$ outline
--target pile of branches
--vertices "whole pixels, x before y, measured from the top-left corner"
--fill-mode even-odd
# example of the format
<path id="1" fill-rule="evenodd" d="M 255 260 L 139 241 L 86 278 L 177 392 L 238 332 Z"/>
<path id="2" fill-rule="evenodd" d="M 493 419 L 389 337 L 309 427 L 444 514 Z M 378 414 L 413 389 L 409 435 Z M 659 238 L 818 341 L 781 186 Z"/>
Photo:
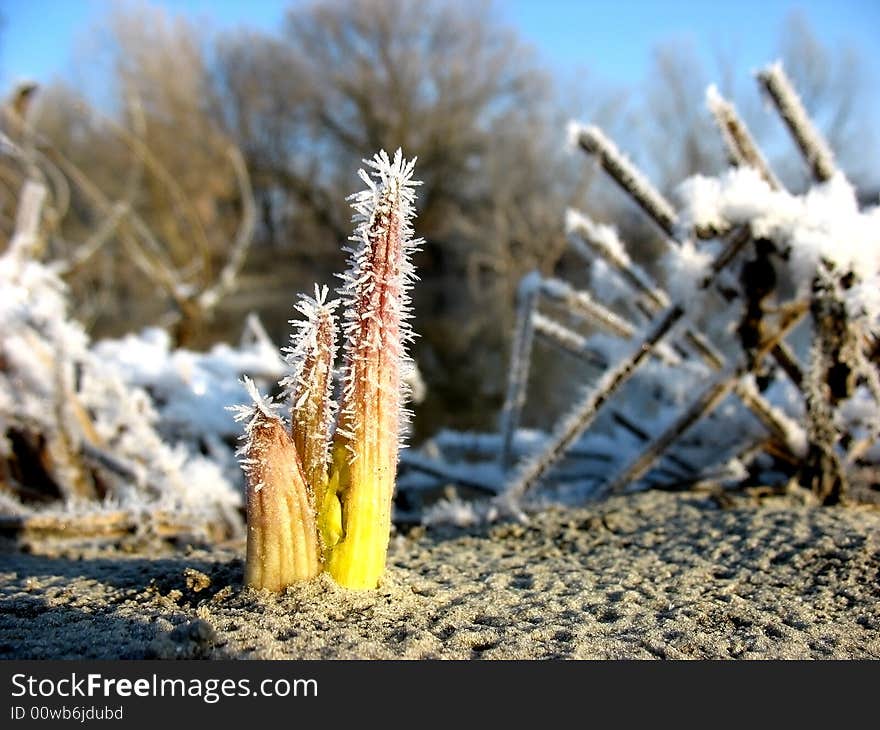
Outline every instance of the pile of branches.
<path id="1" fill-rule="evenodd" d="M 706 102 L 721 134 L 731 168 L 719 178 L 691 177 L 678 188 L 683 205 L 678 211 L 598 127 L 571 122 L 568 132 L 572 149 L 593 159 L 656 226 L 665 243 L 665 287 L 634 262 L 615 228 L 598 223 L 579 211 L 568 210 L 566 225 L 571 247 L 590 265 L 592 285 L 587 292 L 559 279 L 530 274 L 521 281 L 507 392 L 499 434 L 489 455 L 497 467 L 492 475 L 478 461 L 467 469 L 440 466 L 450 456 L 435 448 L 435 459 L 409 457 L 403 466 L 494 495 L 494 504 L 519 505 L 525 497 L 591 499 L 647 486 L 673 488 L 744 483 L 801 485 L 825 505 L 844 500 L 853 471 L 880 462 L 880 344 L 880 303 L 875 293 L 880 283 L 880 207 L 860 211 L 854 189 L 836 167 L 830 149 L 811 122 L 780 64 L 773 64 L 758 74 L 759 83 L 790 131 L 809 168 L 814 184 L 801 196 L 784 190 L 733 105 L 710 86 Z M 576 358 L 592 381 L 549 432 L 535 435 L 519 429 L 528 394 L 536 341 Z M 460 480 L 463 471 L 486 478 Z M 614 302 L 601 302 L 597 294 L 610 295 Z"/>
<path id="2" fill-rule="evenodd" d="M 240 375 L 279 377 L 283 365 L 258 320 L 250 318 L 241 348 L 218 346 L 206 354 L 173 348 L 190 338 L 235 288 L 253 237 L 256 215 L 249 177 L 240 151 L 230 141 L 219 139 L 237 185 L 241 214 L 237 232 L 224 248 L 223 266 L 214 266 L 206 235 L 225 240 L 223 231 L 206 231 L 196 209 L 142 139 L 143 113 L 137 99 L 131 99 L 132 131 L 107 119 L 104 123 L 130 153 L 130 170 L 111 192 L 105 192 L 72 159 L 33 128 L 32 101 L 38 88 L 26 83 L 18 87 L 0 109 L 0 175 L 7 193 L 0 201 L 0 246 L 0 359 L 0 533 L 28 543 L 52 536 L 113 541 L 125 537 L 213 541 L 238 535 L 243 529 L 240 477 L 233 455 L 237 429 L 222 407 L 240 401 Z M 166 305 L 160 328 L 92 346 L 83 326 L 68 314 L 69 284 L 80 273 L 95 273 L 103 253 L 116 245 Z M 147 174 L 161 181 L 178 207 L 185 232 L 170 228 L 158 235 L 140 210 L 140 192 Z M 64 224 L 73 211 L 88 223 L 82 240 L 68 240 Z"/>
<path id="3" fill-rule="evenodd" d="M 0 435 L 0 534 L 13 535 L 25 543 L 51 535 L 104 540 L 126 535 L 213 540 L 241 532 L 240 495 L 215 463 L 179 445 L 167 444 L 157 429 L 158 416 L 152 399 L 143 389 L 131 386 L 114 364 L 93 351 L 82 327 L 68 316 L 65 286 L 55 271 L 30 256 L 40 239 L 43 205 L 48 193 L 42 184 L 31 180 L 24 185 L 14 235 L 7 250 L 0 258 Z"/>
<path id="4" fill-rule="evenodd" d="M 185 345 L 194 339 L 200 327 L 214 315 L 219 304 L 238 286 L 240 274 L 252 245 L 258 216 L 250 179 L 241 150 L 220 131 L 211 140 L 220 152 L 237 189 L 234 197 L 239 214 L 236 232 L 230 241 L 217 221 L 205 224 L 195 202 L 187 196 L 172 174 L 144 141 L 146 118 L 139 98 L 131 97 L 127 110 L 132 120 L 131 129 L 81 104 L 86 120 L 100 122 L 108 143 L 119 143 L 129 156 L 129 166 L 112 191 L 105 191 L 68 154 L 34 128 L 33 102 L 39 90 L 35 84 L 25 83 L 15 88 L 0 109 L 0 181 L 8 194 L 0 198 L 0 245 L 11 242 L 10 226 L 22 201 L 16 194 L 31 180 L 47 190 L 42 203 L 42 234 L 30 254 L 36 259 L 53 258 L 53 269 L 67 283 L 84 274 L 94 288 L 99 282 L 101 255 L 115 246 L 123 261 L 151 286 L 157 303 L 162 306 L 161 325 L 172 333 L 176 345 Z M 174 224 L 152 225 L 142 199 L 144 189 L 154 182 L 169 195 L 175 214 Z M 224 259 L 218 268 L 210 239 L 220 239 Z M 69 222 L 76 238 L 68 237 L 65 223 Z M 108 305 L 99 301 L 95 307 Z"/>

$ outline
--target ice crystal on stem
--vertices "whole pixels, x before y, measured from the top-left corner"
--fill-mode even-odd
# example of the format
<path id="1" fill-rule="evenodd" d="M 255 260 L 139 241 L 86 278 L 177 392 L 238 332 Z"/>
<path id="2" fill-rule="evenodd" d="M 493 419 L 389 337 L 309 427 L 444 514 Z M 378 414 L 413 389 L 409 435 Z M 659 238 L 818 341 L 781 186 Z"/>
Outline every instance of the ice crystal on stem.
<path id="1" fill-rule="evenodd" d="M 351 588 L 375 588 L 384 568 L 390 529 L 391 505 L 396 475 L 405 385 L 401 379 L 403 363 L 407 361 L 406 344 L 413 337 L 407 322 L 410 313 L 408 289 L 415 275 L 408 255 L 421 242 L 413 239 L 412 223 L 416 182 L 411 179 L 415 161 L 405 161 L 399 149 L 392 160 L 383 152 L 365 162 L 372 171 L 358 171 L 368 189 L 351 197 L 357 225 L 342 294 L 346 308 L 342 407 L 333 450 L 334 472 L 330 487 L 337 490 L 341 508 L 341 540 L 331 549 L 328 570 L 337 582 Z"/>
<path id="2" fill-rule="evenodd" d="M 327 301 L 327 288 L 315 288 L 315 298 L 302 296 L 296 308 L 305 318 L 292 322 L 297 329 L 287 354 L 292 373 L 282 383 L 290 400 L 291 423 L 289 433 L 277 411 L 279 406 L 266 400 L 249 384 L 255 406 L 238 408 L 238 420 L 248 420 L 242 464 L 248 478 L 248 520 L 249 530 L 246 584 L 276 590 L 317 574 L 322 562 L 333 578 L 346 588 L 375 588 L 384 570 L 391 523 L 391 512 L 407 386 L 405 377 L 411 364 L 405 349 L 413 335 L 407 321 L 410 315 L 408 288 L 415 277 L 409 256 L 421 241 L 413 238 L 414 189 L 419 183 L 411 180 L 415 161 L 406 161 L 399 149 L 392 160 L 384 151 L 365 161 L 371 171 L 358 171 L 368 189 L 351 197 L 356 225 L 348 272 L 342 275 L 344 355 L 341 407 L 337 420 L 332 399 L 338 301 Z"/>
<path id="3" fill-rule="evenodd" d="M 245 379 L 245 384 L 255 403 L 252 407 L 237 407 L 236 420 L 247 420 L 243 445 L 239 452 L 242 466 L 247 478 L 247 514 L 248 528 L 245 582 L 247 586 L 279 591 L 292 584 L 314 577 L 320 571 L 320 563 L 315 520 L 314 495 L 305 478 L 296 447 L 277 412 L 277 405 L 263 398 L 249 379 Z"/>
<path id="4" fill-rule="evenodd" d="M 296 308 L 304 319 L 290 321 L 298 329 L 291 339 L 293 344 L 288 350 L 287 359 L 293 373 L 282 383 L 287 389 L 291 404 L 291 434 L 296 451 L 301 457 L 304 476 L 314 492 L 315 505 L 319 515 L 324 515 L 331 505 L 326 506 L 330 440 L 335 413 L 335 404 L 332 398 L 333 377 L 333 365 L 336 353 L 336 320 L 334 313 L 339 304 L 338 300 L 327 302 L 328 288 L 315 286 L 315 298 L 302 294 Z M 323 544 L 328 544 L 339 537 L 328 533 L 330 525 L 320 521 L 319 528 Z"/>

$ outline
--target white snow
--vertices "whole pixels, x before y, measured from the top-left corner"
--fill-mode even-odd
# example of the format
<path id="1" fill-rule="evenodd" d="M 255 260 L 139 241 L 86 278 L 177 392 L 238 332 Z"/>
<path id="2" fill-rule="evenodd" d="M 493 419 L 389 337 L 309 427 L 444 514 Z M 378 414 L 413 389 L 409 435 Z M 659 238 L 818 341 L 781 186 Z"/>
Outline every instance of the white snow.
<path id="1" fill-rule="evenodd" d="M 139 334 L 130 334 L 115 340 L 104 340 L 95 344 L 94 351 L 97 356 L 116 370 L 127 384 L 147 389 L 159 413 L 161 430 L 168 439 L 196 442 L 207 435 L 234 440 L 240 431 L 226 408 L 242 401 L 245 395 L 240 379 L 246 374 L 264 384 L 274 381 L 285 374 L 287 366 L 272 343 L 259 340 L 237 349 L 223 343 L 215 345 L 207 352 L 198 352 L 185 349 L 173 349 L 167 331 L 149 327 Z"/>
<path id="2" fill-rule="evenodd" d="M 167 335 L 156 330 L 91 347 L 83 328 L 67 315 L 66 287 L 51 268 L 20 255 L 20 249 L 9 250 L 0 259 L 0 358 L 5 362 L 0 374 L 0 450 L 10 453 L 9 432 L 40 434 L 50 442 L 61 438 L 79 463 L 99 472 L 107 489 L 106 503 L 91 504 L 90 509 L 124 508 L 139 511 L 153 507 L 169 509 L 196 522 L 211 519 L 241 526 L 235 508 L 242 502 L 239 488 L 223 472 L 221 464 L 200 454 L 190 443 L 169 438 L 168 433 L 196 435 L 201 429 L 220 434 L 233 430 L 232 419 L 220 409 L 219 416 L 214 410 L 216 402 L 238 398 L 227 393 L 229 372 L 265 367 L 269 357 L 258 348 L 240 352 L 223 345 L 206 354 L 170 350 Z M 74 465 L 58 464 L 54 474 L 64 488 L 72 478 Z M 77 409 L 88 415 L 89 431 Z M 144 388 L 156 389 L 155 400 Z M 68 492 L 68 502 L 76 498 L 73 491 Z"/>
<path id="3" fill-rule="evenodd" d="M 709 272 L 711 264 L 717 251 L 716 245 L 711 243 L 698 246 L 688 239 L 679 246 L 670 247 L 664 255 L 661 264 L 664 274 L 666 289 L 670 296 L 675 302 L 689 307 L 702 293 L 699 286 L 701 281 L 706 277 Z"/>
<path id="4" fill-rule="evenodd" d="M 782 249 L 789 250 L 791 272 L 802 296 L 808 294 L 819 260 L 823 258 L 833 263 L 841 273 L 852 270 L 858 277 L 857 285 L 846 294 L 849 311 L 853 317 L 867 316 L 876 328 L 880 314 L 880 205 L 860 211 L 854 187 L 839 172 L 826 182 L 813 185 L 804 195 L 795 195 L 783 190 L 772 190 L 756 171 L 749 168 L 736 168 L 728 171 L 718 178 L 692 177 L 681 185 L 678 192 L 682 203 L 682 216 L 688 225 L 722 228 L 740 224 L 749 224 L 753 236 L 769 238 Z"/>
<path id="5" fill-rule="evenodd" d="M 720 111 L 729 108 L 730 104 L 723 98 L 715 84 L 710 84 L 707 88 L 705 93 L 706 103 L 709 110 L 716 114 Z"/>
<path id="6" fill-rule="evenodd" d="M 591 247 L 603 250 L 607 257 L 623 265 L 630 265 L 630 259 L 620 238 L 615 227 L 597 223 L 583 213 L 573 208 L 567 208 L 565 215 L 565 229 L 568 236 L 576 241 L 580 238 L 585 239 Z"/>
<path id="7" fill-rule="evenodd" d="M 423 514 L 422 523 L 427 526 L 450 525 L 461 527 L 470 527 L 493 522 L 499 517 L 499 508 L 493 503 L 485 500 L 473 501 L 466 501 L 456 496 L 442 499 L 426 509 Z"/>
<path id="8" fill-rule="evenodd" d="M 567 124 L 566 129 L 566 143 L 569 150 L 572 151 L 576 150 L 579 146 L 581 132 L 584 126 L 581 123 L 571 119 Z"/>
<path id="9" fill-rule="evenodd" d="M 617 272 L 608 265 L 604 259 L 598 258 L 591 263 L 589 285 L 590 289 L 600 301 L 617 304 L 626 303 L 632 299 L 633 295 L 632 287 L 621 278 Z"/>

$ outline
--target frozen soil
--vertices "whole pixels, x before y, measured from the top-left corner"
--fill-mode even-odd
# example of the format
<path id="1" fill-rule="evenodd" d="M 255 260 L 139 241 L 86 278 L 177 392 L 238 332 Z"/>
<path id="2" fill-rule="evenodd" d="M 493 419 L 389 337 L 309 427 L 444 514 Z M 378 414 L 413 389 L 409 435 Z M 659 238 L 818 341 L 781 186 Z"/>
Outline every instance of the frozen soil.
<path id="1" fill-rule="evenodd" d="M 586 508 L 549 511 L 533 516 L 529 524 L 503 524 L 468 530 L 420 528 L 392 539 L 387 577 L 378 591 L 346 592 L 324 578 L 277 595 L 241 589 L 243 545 L 161 554 L 45 544 L 26 554 L 8 544 L 0 557 L 0 658 L 835 658 L 880 658 L 880 510 L 875 506 L 821 508 L 799 504 L 791 497 L 769 499 L 762 503 L 717 501 L 704 495 L 654 492 L 615 498 Z"/>

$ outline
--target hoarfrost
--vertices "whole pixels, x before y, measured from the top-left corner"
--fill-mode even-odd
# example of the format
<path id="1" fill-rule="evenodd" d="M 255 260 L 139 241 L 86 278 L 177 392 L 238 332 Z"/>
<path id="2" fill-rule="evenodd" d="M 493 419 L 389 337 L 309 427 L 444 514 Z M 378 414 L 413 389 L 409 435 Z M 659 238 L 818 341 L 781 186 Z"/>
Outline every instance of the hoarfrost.
<path id="1" fill-rule="evenodd" d="M 828 260 L 841 272 L 852 271 L 857 277 L 856 285 L 847 292 L 847 308 L 853 318 L 866 316 L 875 328 L 880 317 L 880 210 L 877 206 L 860 211 L 855 190 L 842 174 L 836 173 L 826 182 L 814 184 L 804 195 L 795 195 L 783 190 L 774 190 L 752 168 L 735 168 L 718 178 L 692 177 L 679 187 L 683 219 L 689 226 L 721 228 L 740 224 L 749 225 L 754 238 L 769 238 L 789 254 L 791 272 L 800 295 L 808 295 L 820 259 Z"/>
<path id="2" fill-rule="evenodd" d="M 167 335 L 156 330 L 91 347 L 83 328 L 67 315 L 66 287 L 52 269 L 9 249 L 0 259 L 0 354 L 5 365 L 0 372 L 0 445 L 7 457 L 11 455 L 10 434 L 39 447 L 42 438 L 54 452 L 50 475 L 61 485 L 66 504 L 87 504 L 91 510 L 123 508 L 138 512 L 149 509 L 166 509 L 194 522 L 214 521 L 239 530 L 240 520 L 235 511 L 241 500 L 240 491 L 215 463 L 200 454 L 184 439 L 176 444 L 170 434 L 190 437 L 203 431 L 226 435 L 234 429 L 215 411 L 216 402 L 235 398 L 226 392 L 228 372 L 267 363 L 265 352 L 238 352 L 220 345 L 207 355 L 170 350 Z M 84 499 L 85 493 L 98 496 L 92 475 L 100 475 L 104 496 L 98 501 Z M 0 510 L 15 511 L 5 503 Z"/>

